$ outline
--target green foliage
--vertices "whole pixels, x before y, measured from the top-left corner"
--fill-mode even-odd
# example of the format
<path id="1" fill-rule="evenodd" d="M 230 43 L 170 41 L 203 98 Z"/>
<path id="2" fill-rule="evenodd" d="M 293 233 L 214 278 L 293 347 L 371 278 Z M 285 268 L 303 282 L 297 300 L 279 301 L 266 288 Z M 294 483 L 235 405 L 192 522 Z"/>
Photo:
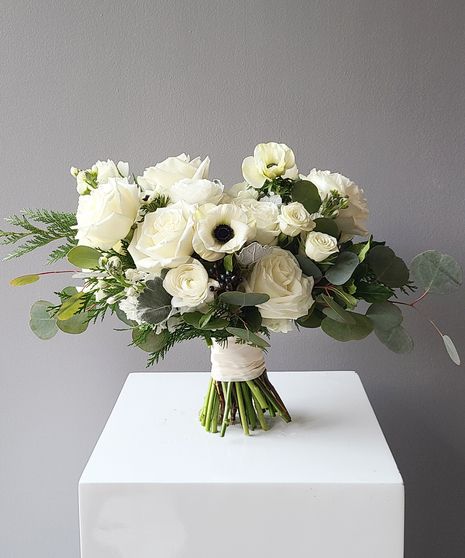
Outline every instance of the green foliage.
<path id="1" fill-rule="evenodd" d="M 375 303 L 370 306 L 367 311 L 366 314 L 373 323 L 375 330 L 389 330 L 395 328 L 401 324 L 403 320 L 402 312 L 395 304 L 386 301 L 386 302 Z"/>
<path id="2" fill-rule="evenodd" d="M 80 334 L 86 331 L 88 327 L 89 321 L 89 316 L 87 312 L 81 312 L 72 316 L 66 320 L 57 319 L 56 322 L 57 327 L 63 332 L 69 334 Z"/>
<path id="3" fill-rule="evenodd" d="M 170 200 L 168 196 L 162 195 L 157 195 L 154 199 L 147 203 L 143 204 L 140 211 L 142 216 L 144 216 L 149 213 L 154 212 L 158 209 L 163 208 L 167 206 Z"/>
<path id="4" fill-rule="evenodd" d="M 262 322 L 262 317 L 258 308 L 254 306 L 249 306 L 247 307 L 243 307 L 241 313 L 241 318 L 245 323 L 248 329 L 253 332 L 257 332 L 261 328 Z"/>
<path id="5" fill-rule="evenodd" d="M 321 325 L 322 330 L 328 335 L 339 341 L 344 342 L 354 340 L 360 340 L 368 336 L 373 331 L 373 326 L 370 320 L 366 316 L 353 312 L 348 312 L 353 320 L 353 324 L 346 321 L 343 322 L 327 317 L 322 320 Z"/>
<path id="6" fill-rule="evenodd" d="M 411 352 L 413 348 L 413 340 L 411 337 L 402 325 L 399 325 L 391 329 L 375 329 L 375 334 L 382 343 L 390 350 L 399 354 Z"/>
<path id="7" fill-rule="evenodd" d="M 319 209 L 319 213 L 324 217 L 331 219 L 337 217 L 340 211 L 347 208 L 349 204 L 348 197 L 343 195 L 336 190 L 332 190 L 324 199 L 321 204 L 321 208 Z"/>
<path id="8" fill-rule="evenodd" d="M 141 327 L 143 328 L 134 328 L 132 331 L 132 336 L 133 344 L 142 350 L 149 353 L 156 353 L 163 350 L 169 340 L 169 333 L 167 330 L 163 330 L 158 334 L 147 328 Z"/>
<path id="9" fill-rule="evenodd" d="M 302 327 L 307 328 L 317 328 L 321 326 L 321 323 L 324 318 L 324 315 L 320 309 L 314 304 L 310 309 L 307 315 L 297 319 L 297 324 Z"/>
<path id="10" fill-rule="evenodd" d="M 370 303 L 381 302 L 388 300 L 394 293 L 392 289 L 381 284 L 376 282 L 376 283 L 361 282 L 356 286 L 356 290 L 355 294 L 357 297 Z"/>
<path id="11" fill-rule="evenodd" d="M 357 255 L 350 251 L 346 251 L 339 254 L 333 266 L 330 267 L 326 272 L 325 276 L 329 282 L 335 285 L 342 285 L 350 279 L 354 271 L 359 264 L 359 259 Z"/>
<path id="12" fill-rule="evenodd" d="M 322 272 L 318 266 L 311 259 L 304 255 L 298 254 L 297 253 L 296 258 L 302 271 L 305 275 L 313 277 L 315 282 L 318 282 L 323 276 Z"/>
<path id="13" fill-rule="evenodd" d="M 227 291 L 220 294 L 219 299 L 222 303 L 241 307 L 248 306 L 254 306 L 265 303 L 270 299 L 269 295 L 262 293 L 245 293 L 238 291 Z"/>
<path id="14" fill-rule="evenodd" d="M 449 294 L 455 291 L 462 283 L 462 270 L 459 264 L 451 256 L 432 250 L 417 255 L 411 262 L 411 270 L 412 276 L 416 285 L 423 288 L 430 293 L 441 294 Z"/>
<path id="15" fill-rule="evenodd" d="M 461 363 L 460 357 L 456 348 L 451 338 L 447 335 L 442 335 L 442 338 L 446 349 L 449 356 L 454 363 L 459 366 Z"/>
<path id="16" fill-rule="evenodd" d="M 30 319 L 29 324 L 31 329 L 35 334 L 38 337 L 43 340 L 47 340 L 55 336 L 58 330 L 55 318 L 50 314 L 50 310 L 53 306 L 52 303 L 44 300 L 39 300 L 32 305 L 30 312 Z"/>
<path id="17" fill-rule="evenodd" d="M 169 315 L 172 309 L 171 302 L 171 295 L 168 294 L 163 287 L 163 281 L 160 277 L 156 277 L 155 279 L 147 281 L 145 289 L 139 296 L 138 302 L 139 306 L 142 311 L 142 320 L 147 323 L 155 325 L 164 321 Z"/>
<path id="18" fill-rule="evenodd" d="M 64 257 L 71 248 L 76 245 L 75 235 L 75 231 L 72 227 L 76 225 L 76 216 L 71 213 L 60 212 L 41 209 L 34 210 L 30 209 L 25 209 L 18 215 L 14 215 L 6 219 L 7 223 L 19 228 L 19 231 L 4 231 L 0 230 L 0 244 L 5 245 L 14 244 L 18 242 L 25 241 L 21 245 L 14 249 L 5 259 L 7 260 L 24 255 L 36 249 L 58 240 L 65 240 L 65 244 L 53 250 L 49 255 L 48 262 L 52 263 Z M 47 225 L 45 228 L 37 226 L 39 224 Z"/>
<path id="19" fill-rule="evenodd" d="M 377 245 L 369 251 L 366 259 L 368 264 L 375 275 L 378 281 L 387 286 L 393 288 L 398 288 L 407 285 L 409 278 L 409 271 L 402 259 L 396 256 L 393 250 L 386 246 L 381 245 Z"/>
<path id="20" fill-rule="evenodd" d="M 244 341 L 248 344 L 264 349 L 270 346 L 268 342 L 259 336 L 247 329 L 240 328 L 236 327 L 227 327 L 226 330 L 232 335 L 239 339 Z"/>
<path id="21" fill-rule="evenodd" d="M 315 226 L 314 231 L 324 233 L 329 235 L 335 238 L 339 238 L 339 229 L 334 219 L 326 218 L 316 218 L 315 221 Z"/>
<path id="22" fill-rule="evenodd" d="M 84 269 L 94 269 L 98 268 L 100 258 L 101 254 L 97 249 L 90 247 L 81 245 L 75 247 L 71 249 L 67 255 L 67 258 L 69 262 L 79 268 Z"/>
<path id="23" fill-rule="evenodd" d="M 183 321 L 195 328 L 201 330 L 206 330 L 211 331 L 224 328 L 229 325 L 229 320 L 222 318 L 216 318 L 212 317 L 212 314 L 204 314 L 201 312 L 196 311 L 196 312 L 183 313 L 182 317 Z M 207 316 L 209 319 L 205 319 Z"/>
<path id="24" fill-rule="evenodd" d="M 291 195 L 293 201 L 301 203 L 309 213 L 314 213 L 318 211 L 322 203 L 317 187 L 311 182 L 307 180 L 296 180 L 293 185 Z"/>
<path id="25" fill-rule="evenodd" d="M 81 311 L 85 307 L 85 303 L 86 293 L 82 292 L 76 292 L 64 300 L 57 312 L 55 316 L 57 320 L 67 321 L 73 316 Z"/>
<path id="26" fill-rule="evenodd" d="M 10 286 L 16 286 L 14 287 L 27 285 L 38 281 L 40 278 L 39 274 L 31 274 L 29 275 L 25 275 L 17 277 L 11 280 L 10 281 Z"/>

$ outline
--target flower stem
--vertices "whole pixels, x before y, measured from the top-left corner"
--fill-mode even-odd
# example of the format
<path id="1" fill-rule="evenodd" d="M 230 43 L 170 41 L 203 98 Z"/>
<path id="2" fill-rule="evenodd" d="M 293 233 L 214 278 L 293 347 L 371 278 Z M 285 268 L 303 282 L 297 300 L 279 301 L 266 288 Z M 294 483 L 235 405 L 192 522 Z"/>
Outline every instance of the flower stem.
<path id="1" fill-rule="evenodd" d="M 246 410 L 244 403 L 242 391 L 240 384 L 240 382 L 235 382 L 236 397 L 237 399 L 239 409 L 239 413 L 242 426 L 245 435 L 249 436 L 248 421 Z"/>
<path id="2" fill-rule="evenodd" d="M 231 396 L 231 392 L 232 382 L 223 382 L 223 390 L 226 383 L 225 400 L 225 408 L 224 412 L 222 425 L 221 430 L 221 437 L 224 437 L 228 423 L 228 417 L 230 410 Z"/>

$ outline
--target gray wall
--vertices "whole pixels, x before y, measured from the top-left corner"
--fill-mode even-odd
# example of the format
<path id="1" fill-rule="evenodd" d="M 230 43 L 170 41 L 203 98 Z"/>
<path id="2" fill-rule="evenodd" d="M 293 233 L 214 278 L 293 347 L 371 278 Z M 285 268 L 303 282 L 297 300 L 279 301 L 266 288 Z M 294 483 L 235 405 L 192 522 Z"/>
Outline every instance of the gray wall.
<path id="1" fill-rule="evenodd" d="M 1 213 L 6 215 L 26 206 L 74 210 L 77 196 L 68 169 L 71 164 L 84 167 L 99 158 L 129 159 L 133 171 L 180 151 L 211 156 L 213 174 L 230 183 L 240 178 L 240 163 L 259 141 L 280 140 L 294 147 L 302 171 L 315 167 L 341 170 L 365 187 L 371 209 L 371 229 L 407 259 L 429 247 L 449 252 L 464 264 L 464 179 L 465 3 L 461 0 L 199 1 L 111 1 L 2 1 L 0 131 Z M 144 368 L 144 355 L 129 347 L 125 335 L 112 332 L 112 322 L 97 326 L 80 338 L 62 335 L 47 343 L 38 341 L 27 329 L 28 310 L 32 301 L 46 297 L 62 283 L 52 278 L 16 291 L 6 284 L 9 277 L 42 269 L 42 254 L 1 265 L 0 496 L 0 555 L 5 558 L 78 558 L 77 480 L 128 372 Z M 319 332 L 274 337 L 269 359 L 270 369 L 356 369 L 360 374 L 406 481 L 406 558 L 463 558 L 465 545 L 465 370 L 450 363 L 432 329 L 415 315 L 406 318 L 417 343 L 415 353 L 403 358 L 390 353 L 373 338 L 360 343 L 337 344 Z M 463 297 L 432 298 L 423 303 L 465 351 L 464 304 Z M 208 368 L 208 353 L 198 342 L 177 347 L 155 370 L 199 370 Z"/>

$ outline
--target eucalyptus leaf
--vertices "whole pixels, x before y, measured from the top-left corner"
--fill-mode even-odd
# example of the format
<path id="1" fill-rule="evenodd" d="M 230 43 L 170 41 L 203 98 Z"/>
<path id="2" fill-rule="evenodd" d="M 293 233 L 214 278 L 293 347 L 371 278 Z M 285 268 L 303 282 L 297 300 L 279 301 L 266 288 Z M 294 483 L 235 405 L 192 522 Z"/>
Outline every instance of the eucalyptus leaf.
<path id="1" fill-rule="evenodd" d="M 245 293 L 238 291 L 228 291 L 220 294 L 219 298 L 223 303 L 227 304 L 241 307 L 246 306 L 255 306 L 267 302 L 270 298 L 268 294 L 260 293 Z"/>
<path id="2" fill-rule="evenodd" d="M 65 333 L 70 334 L 80 334 L 86 331 L 88 327 L 89 321 L 89 316 L 87 312 L 82 312 L 72 316 L 66 320 L 57 320 L 57 327 Z"/>
<path id="3" fill-rule="evenodd" d="M 138 323 L 134 321 L 129 319 L 124 311 L 118 306 L 115 307 L 115 312 L 114 312 L 119 320 L 125 324 L 131 327 L 133 327 Z"/>
<path id="4" fill-rule="evenodd" d="M 310 214 L 317 212 L 321 205 L 322 201 L 317 188 L 313 183 L 307 180 L 297 180 L 292 187 L 291 196 L 293 201 L 301 203 Z"/>
<path id="5" fill-rule="evenodd" d="M 38 281 L 40 278 L 39 274 L 28 274 L 30 275 L 25 275 L 17 277 L 11 280 L 10 281 L 10 285 L 16 287 L 20 286 L 24 286 Z"/>
<path id="6" fill-rule="evenodd" d="M 375 329 L 375 333 L 379 340 L 389 349 L 394 352 L 401 354 L 411 352 L 414 344 L 411 337 L 402 325 L 398 325 L 398 326 L 388 330 L 379 329 Z"/>
<path id="7" fill-rule="evenodd" d="M 318 299 L 322 301 L 330 308 L 324 308 L 323 311 L 324 314 L 334 320 L 342 323 L 355 324 L 355 320 L 352 314 L 343 308 L 333 299 L 330 296 L 322 294 Z"/>
<path id="8" fill-rule="evenodd" d="M 387 301 L 392 295 L 392 291 L 387 287 L 378 283 L 362 283 L 357 285 L 355 294 L 360 298 L 370 303 Z"/>
<path id="9" fill-rule="evenodd" d="M 72 264 L 79 268 L 84 269 L 94 269 L 98 268 L 98 265 L 101 254 L 97 249 L 90 247 L 81 245 L 73 248 L 68 252 L 67 257 L 68 261 Z"/>
<path id="10" fill-rule="evenodd" d="M 258 331 L 262 324 L 262 317 L 258 308 L 254 306 L 249 306 L 243 308 L 241 312 L 242 317 L 246 323 L 248 328 L 249 329 L 254 332 Z"/>
<path id="11" fill-rule="evenodd" d="M 350 294 L 346 292 L 341 288 L 333 287 L 332 289 L 332 293 L 348 307 L 352 309 L 356 307 L 358 302 L 356 298 Z"/>
<path id="12" fill-rule="evenodd" d="M 411 262 L 411 271 L 413 279 L 416 285 L 432 293 L 439 294 L 448 294 L 454 292 L 462 283 L 462 269 L 455 259 L 448 255 L 432 250 L 417 255 Z"/>
<path id="13" fill-rule="evenodd" d="M 324 314 L 317 308 L 313 306 L 307 315 L 299 318 L 296 320 L 298 325 L 305 328 L 317 328 L 321 326 L 321 323 L 324 318 Z"/>
<path id="14" fill-rule="evenodd" d="M 136 328 L 132 330 L 132 338 L 133 342 L 137 347 L 146 352 L 150 353 L 157 352 L 164 348 L 168 342 L 169 338 L 169 334 L 167 330 L 163 330 L 158 334 L 152 331 L 147 333 L 142 334 L 139 329 Z"/>
<path id="15" fill-rule="evenodd" d="M 171 297 L 163 287 L 163 281 L 160 277 L 156 277 L 155 279 L 147 281 L 144 291 L 139 295 L 138 302 L 138 307 L 142 312 L 142 320 L 150 324 L 156 325 L 167 319 L 170 314 L 172 309 L 171 302 Z"/>
<path id="16" fill-rule="evenodd" d="M 400 325 L 403 320 L 402 312 L 395 304 L 385 301 L 387 302 L 374 303 L 367 309 L 366 315 L 373 323 L 375 330 L 381 329 L 387 331 Z"/>
<path id="17" fill-rule="evenodd" d="M 39 300 L 32 305 L 30 312 L 30 319 L 29 324 L 31 329 L 37 337 L 43 340 L 47 340 L 52 338 L 57 333 L 58 329 L 55 318 L 49 315 L 48 309 L 54 305 L 52 303 L 44 300 Z"/>
<path id="18" fill-rule="evenodd" d="M 70 319 L 73 316 L 78 313 L 83 306 L 85 301 L 84 302 L 85 293 L 81 292 L 77 292 L 65 300 L 62 304 L 56 315 L 57 320 L 61 320 L 65 321 Z"/>
<path id="19" fill-rule="evenodd" d="M 327 270 L 325 275 L 328 281 L 334 285 L 342 285 L 347 282 L 360 262 L 358 256 L 352 252 L 346 251 L 339 254 L 333 266 L 332 266 Z"/>
<path id="20" fill-rule="evenodd" d="M 297 254 L 296 258 L 302 271 L 305 275 L 313 277 L 315 282 L 319 281 L 323 276 L 322 272 L 318 266 L 309 258 L 305 255 Z"/>
<path id="21" fill-rule="evenodd" d="M 270 346 L 268 342 L 259 336 L 247 329 L 240 328 L 234 327 L 227 327 L 226 330 L 234 336 L 245 341 L 249 344 L 252 344 L 261 348 L 266 348 Z"/>
<path id="22" fill-rule="evenodd" d="M 409 279 L 409 271 L 402 259 L 395 255 L 394 251 L 388 247 L 383 245 L 377 245 L 369 251 L 366 260 L 378 280 L 389 287 L 395 288 L 399 288 L 407 284 Z"/>
<path id="23" fill-rule="evenodd" d="M 354 340 L 360 340 L 368 336 L 372 332 L 373 328 L 371 321 L 366 316 L 351 312 L 351 315 L 354 321 L 354 324 L 339 322 L 328 317 L 324 318 L 321 324 L 322 330 L 328 335 L 339 341 L 344 342 Z"/>
<path id="24" fill-rule="evenodd" d="M 210 331 L 218 329 L 222 329 L 229 325 L 229 320 L 220 318 L 210 318 L 207 322 L 204 319 L 206 315 L 200 312 L 196 311 L 182 314 L 182 319 L 188 324 L 197 329 L 201 329 L 205 330 Z"/>
<path id="25" fill-rule="evenodd" d="M 316 218 L 315 221 L 315 225 L 314 232 L 321 232 L 329 235 L 335 238 L 339 238 L 339 229 L 334 219 L 326 218 Z"/>
<path id="26" fill-rule="evenodd" d="M 451 359 L 455 364 L 459 366 L 461 363 L 460 357 L 456 348 L 451 338 L 447 335 L 443 335 L 442 338 L 446 349 Z"/>

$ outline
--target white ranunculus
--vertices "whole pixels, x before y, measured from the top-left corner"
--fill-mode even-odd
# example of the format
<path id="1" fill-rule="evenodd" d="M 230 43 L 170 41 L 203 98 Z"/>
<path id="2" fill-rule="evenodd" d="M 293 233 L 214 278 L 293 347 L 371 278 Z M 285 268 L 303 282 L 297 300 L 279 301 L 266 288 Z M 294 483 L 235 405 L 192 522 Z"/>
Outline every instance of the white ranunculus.
<path id="1" fill-rule="evenodd" d="M 257 306 L 263 318 L 271 320 L 276 324 L 275 320 L 294 320 L 307 314 L 309 309 L 313 303 L 312 293 L 313 285 L 313 278 L 304 276 L 295 257 L 289 251 L 274 247 L 270 253 L 262 257 L 254 266 L 249 276 L 244 284 L 246 292 L 264 293 L 270 296 L 269 301 Z"/>
<path id="2" fill-rule="evenodd" d="M 217 206 L 211 204 L 207 204 L 198 209 L 195 216 L 195 232 L 193 240 L 193 246 L 196 253 L 202 258 L 208 261 L 215 261 L 224 257 L 224 255 L 238 251 L 251 237 L 252 230 L 248 223 L 248 219 L 246 213 L 236 206 L 232 204 L 224 204 Z"/>
<path id="3" fill-rule="evenodd" d="M 257 199 L 258 193 L 256 189 L 252 187 L 246 182 L 241 182 L 236 184 L 229 188 L 225 194 L 231 201 L 239 199 Z"/>
<path id="4" fill-rule="evenodd" d="M 223 195 L 224 186 L 218 181 L 210 181 L 206 179 L 190 179 L 186 178 L 179 181 L 170 187 L 169 192 L 169 199 L 173 202 L 183 201 L 191 205 L 197 204 L 202 205 L 206 203 L 218 204 Z"/>
<path id="5" fill-rule="evenodd" d="M 280 233 L 279 222 L 279 210 L 277 205 L 271 202 L 265 202 L 247 198 L 238 198 L 233 202 L 247 214 L 249 226 L 254 230 L 253 239 L 264 245 L 271 245 L 276 244 Z"/>
<path id="6" fill-rule="evenodd" d="M 261 188 L 266 180 L 272 180 L 281 176 L 285 178 L 295 178 L 299 175 L 295 162 L 295 157 L 293 151 L 286 145 L 273 142 L 258 144 L 254 151 L 254 155 L 244 159 L 242 166 L 242 171 L 245 181 L 255 188 Z"/>
<path id="7" fill-rule="evenodd" d="M 164 279 L 163 286 L 168 293 L 173 297 L 171 303 L 174 308 L 195 308 L 213 299 L 213 293 L 210 287 L 219 285 L 216 281 L 210 279 L 206 270 L 198 260 L 192 259 L 189 262 L 182 264 L 175 268 L 169 270 Z"/>
<path id="8" fill-rule="evenodd" d="M 111 248 L 119 241 L 127 236 L 136 218 L 139 207 L 139 195 L 137 186 L 122 178 L 110 178 L 107 182 L 92 190 L 86 195 L 80 196 L 77 213 L 77 237 L 79 244 L 107 250 Z"/>
<path id="9" fill-rule="evenodd" d="M 311 181 L 318 189 L 322 200 L 334 190 L 344 196 L 347 196 L 349 204 L 348 208 L 341 210 L 335 220 L 342 234 L 340 239 L 343 243 L 357 235 L 364 236 L 368 234 L 366 227 L 366 222 L 368 218 L 369 212 L 366 199 L 363 190 L 348 178 L 338 173 L 313 169 L 308 176 L 302 178 Z"/>
<path id="10" fill-rule="evenodd" d="M 89 169 L 81 170 L 71 166 L 70 172 L 77 179 L 77 192 L 82 195 L 88 194 L 93 189 L 108 182 L 110 178 L 129 178 L 129 167 L 128 163 L 120 161 L 116 164 L 112 160 L 108 159 L 107 161 L 98 161 Z"/>
<path id="11" fill-rule="evenodd" d="M 281 212 L 279 216 L 279 222 L 280 228 L 283 234 L 294 237 L 298 235 L 302 232 L 307 232 L 313 230 L 316 225 L 311 216 L 302 204 L 298 202 L 292 202 L 281 207 Z"/>
<path id="12" fill-rule="evenodd" d="M 288 333 L 294 330 L 294 324 L 293 320 L 264 318 L 262 321 L 262 325 L 268 328 L 270 331 L 278 333 Z"/>
<path id="13" fill-rule="evenodd" d="M 193 179 L 204 179 L 208 178 L 208 173 L 210 160 L 207 156 L 203 161 L 198 157 L 191 161 L 189 156 L 184 153 L 176 157 L 170 157 L 154 166 L 146 168 L 142 176 L 138 177 L 138 183 L 144 191 L 150 192 L 154 191 L 159 194 L 169 195 L 169 190 L 172 185 L 181 180 L 186 178 Z"/>
<path id="14" fill-rule="evenodd" d="M 179 202 L 157 210 L 146 215 L 144 221 L 138 225 L 128 249 L 135 262 L 137 269 L 159 274 L 163 268 L 172 268 L 188 261 L 193 251 L 192 245 L 193 231 L 193 220 L 191 210 L 185 203 Z"/>
<path id="15" fill-rule="evenodd" d="M 321 262 L 333 254 L 339 251 L 337 239 L 325 233 L 312 231 L 308 233 L 305 243 L 305 254 L 311 259 L 316 262 Z"/>

